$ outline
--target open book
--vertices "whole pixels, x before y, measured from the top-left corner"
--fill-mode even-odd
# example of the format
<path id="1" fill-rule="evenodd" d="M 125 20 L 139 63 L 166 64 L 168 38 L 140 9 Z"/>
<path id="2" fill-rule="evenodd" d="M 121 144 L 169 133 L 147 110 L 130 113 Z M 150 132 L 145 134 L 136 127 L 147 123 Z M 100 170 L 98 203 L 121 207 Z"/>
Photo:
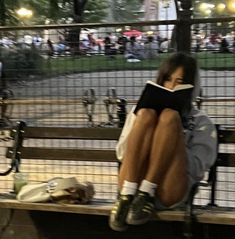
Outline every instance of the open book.
<path id="1" fill-rule="evenodd" d="M 149 108 L 154 109 L 158 112 L 160 112 L 164 109 L 166 108 L 170 108 L 179 111 L 184 107 L 186 100 L 187 99 L 191 96 L 193 89 L 193 85 L 189 84 L 181 84 L 176 86 L 173 90 L 166 88 L 151 81 L 147 81 L 147 82 L 134 111 L 135 114 L 141 108 Z"/>

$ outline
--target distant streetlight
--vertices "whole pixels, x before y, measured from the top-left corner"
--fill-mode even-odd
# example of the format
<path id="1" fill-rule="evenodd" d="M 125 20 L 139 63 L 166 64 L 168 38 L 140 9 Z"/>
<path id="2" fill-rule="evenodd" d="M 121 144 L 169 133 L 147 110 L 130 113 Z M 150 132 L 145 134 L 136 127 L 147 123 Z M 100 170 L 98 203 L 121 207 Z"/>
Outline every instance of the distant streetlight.
<path id="1" fill-rule="evenodd" d="M 33 13 L 32 10 L 27 9 L 22 7 L 23 8 L 18 9 L 16 12 L 19 16 L 21 18 L 28 18 L 32 17 Z"/>
<path id="2" fill-rule="evenodd" d="M 227 7 L 230 12 L 235 12 L 235 0 L 229 0 L 227 4 Z"/>
<path id="3" fill-rule="evenodd" d="M 224 3 L 219 3 L 216 7 L 217 12 L 220 13 L 221 13 L 225 10 L 226 6 Z"/>
<path id="4" fill-rule="evenodd" d="M 207 3 L 202 3 L 199 5 L 199 9 L 202 13 L 203 12 L 207 9 Z"/>
<path id="5" fill-rule="evenodd" d="M 211 9 L 207 9 L 203 12 L 207 15 L 210 15 L 212 13 Z"/>
<path id="6" fill-rule="evenodd" d="M 226 4 L 224 3 L 218 3 L 217 5 L 209 3 L 205 3 L 205 2 L 199 4 L 198 7 L 199 11 L 204 14 L 208 16 L 212 13 L 212 11 L 216 10 L 218 14 L 219 12 L 220 14 L 227 10 L 227 11 L 235 13 L 235 0 L 228 0 Z"/>
<path id="7" fill-rule="evenodd" d="M 214 4 L 206 3 L 201 3 L 198 8 L 202 13 L 208 16 L 212 13 L 212 9 L 216 8 L 215 7 L 215 5 Z"/>

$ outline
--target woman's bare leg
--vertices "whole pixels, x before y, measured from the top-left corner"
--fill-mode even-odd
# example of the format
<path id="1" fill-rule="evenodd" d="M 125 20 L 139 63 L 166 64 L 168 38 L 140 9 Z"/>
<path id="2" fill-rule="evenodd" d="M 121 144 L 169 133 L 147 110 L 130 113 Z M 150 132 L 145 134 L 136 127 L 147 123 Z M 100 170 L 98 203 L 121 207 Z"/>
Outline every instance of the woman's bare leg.
<path id="1" fill-rule="evenodd" d="M 174 204 L 180 201 L 184 196 L 186 192 L 187 188 L 188 181 L 187 172 L 187 165 L 185 145 L 183 132 L 183 128 L 181 124 L 181 120 L 179 115 L 176 111 L 169 109 L 164 109 L 159 118 L 159 120 L 153 136 L 151 151 L 149 159 L 149 165 L 148 170 L 146 174 L 145 179 L 158 185 L 157 192 L 157 196 L 165 206 L 169 206 Z"/>
<path id="2" fill-rule="evenodd" d="M 121 188 L 124 180 L 131 182 L 135 182 L 139 184 L 142 179 L 145 175 L 146 170 L 148 165 L 148 159 L 150 151 L 153 134 L 155 130 L 157 123 L 157 115 L 155 111 L 151 109 L 140 109 L 137 114 L 136 120 L 134 125 L 128 137 L 127 148 L 121 167 L 119 177 L 119 188 Z"/>

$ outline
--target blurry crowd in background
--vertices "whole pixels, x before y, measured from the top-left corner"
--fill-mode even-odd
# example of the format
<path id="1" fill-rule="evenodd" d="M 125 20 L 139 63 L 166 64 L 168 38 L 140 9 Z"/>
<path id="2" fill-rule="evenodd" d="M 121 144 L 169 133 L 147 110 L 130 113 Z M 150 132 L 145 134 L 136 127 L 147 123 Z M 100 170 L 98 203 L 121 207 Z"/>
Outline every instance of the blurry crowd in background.
<path id="1" fill-rule="evenodd" d="M 235 53 L 235 32 L 231 31 L 224 35 L 220 34 L 222 33 L 212 32 L 207 36 L 204 34 L 200 34 L 199 32 L 195 32 L 192 36 L 192 50 L 196 52 L 205 51 L 212 51 L 224 53 Z"/>
<path id="2" fill-rule="evenodd" d="M 168 37 L 163 37 L 157 32 L 146 33 L 135 30 L 131 30 L 121 33 L 111 33 L 103 34 L 103 37 L 97 37 L 98 33 L 81 31 L 80 35 L 79 52 L 80 55 L 89 56 L 96 54 L 105 55 L 111 59 L 114 59 L 116 55 L 121 54 L 125 57 L 128 62 L 138 62 L 144 59 L 153 59 L 159 54 L 168 52 L 173 47 L 172 40 L 168 39 Z M 0 41 L 0 46 L 9 49 L 13 49 L 17 47 L 24 48 L 31 48 L 32 46 L 36 49 L 39 49 L 44 56 L 56 57 L 61 56 L 71 55 L 72 51 L 70 41 L 66 34 L 57 33 L 56 39 L 50 39 L 49 33 L 46 37 L 39 34 L 27 34 L 21 37 L 16 40 L 10 37 L 3 37 Z M 212 32 L 208 35 L 195 32 L 192 35 L 192 51 L 196 52 L 207 51 L 211 51 L 225 53 L 235 53 L 235 32 L 230 32 L 223 36 L 222 34 Z"/>
<path id="3" fill-rule="evenodd" d="M 130 30 L 124 34 L 120 34 L 108 33 L 101 37 L 97 37 L 97 35 L 92 32 L 80 34 L 79 50 L 79 54 L 88 56 L 95 55 L 106 55 L 112 59 L 116 57 L 114 55 L 123 54 L 125 58 L 129 61 L 134 61 L 141 60 L 147 58 L 152 58 L 156 57 L 158 53 L 164 52 L 168 52 L 169 39 L 160 37 L 158 34 L 154 35 L 148 35 L 136 30 Z M 52 37 L 45 38 L 38 35 L 32 35 L 27 34 L 22 37 L 17 39 L 16 41 L 9 37 L 3 37 L 0 41 L 0 46 L 5 48 L 12 49 L 17 46 L 23 48 L 31 48 L 32 46 L 39 50 L 46 55 L 53 57 L 71 55 L 72 51 L 69 37 L 65 34 L 58 34 L 58 38 L 51 35 L 47 35 Z M 51 39 L 56 38 L 58 39 Z"/>

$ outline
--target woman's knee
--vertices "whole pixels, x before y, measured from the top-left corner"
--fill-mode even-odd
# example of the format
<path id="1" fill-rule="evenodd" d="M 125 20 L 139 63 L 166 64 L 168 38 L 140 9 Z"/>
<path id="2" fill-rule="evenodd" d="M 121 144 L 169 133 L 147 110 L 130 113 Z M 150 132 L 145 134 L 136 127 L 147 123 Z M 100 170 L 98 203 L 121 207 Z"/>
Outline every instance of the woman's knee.
<path id="1" fill-rule="evenodd" d="M 159 187 L 159 191 L 157 195 L 157 196 L 164 206 L 170 207 L 171 206 L 180 202 L 184 200 L 188 192 L 188 183 L 187 181 L 183 181 L 180 186 L 174 185 L 174 188 L 170 189 L 169 186 L 167 188 L 163 188 Z"/>
<path id="2" fill-rule="evenodd" d="M 157 114 L 155 110 L 151 109 L 141 108 L 143 109 L 141 109 L 137 112 L 137 116 L 136 121 L 140 123 L 142 125 L 146 126 L 151 125 L 155 125 L 157 121 Z"/>
<path id="3" fill-rule="evenodd" d="M 168 207 L 170 207 L 181 202 L 185 197 L 186 191 L 185 194 L 178 195 L 174 194 L 164 194 L 160 196 L 159 197 L 160 202 L 165 206 Z"/>
<path id="4" fill-rule="evenodd" d="M 159 117 L 159 124 L 163 125 L 161 126 L 166 126 L 179 125 L 180 122 L 181 124 L 181 119 L 179 113 L 177 111 L 170 109 L 166 108 L 168 109 L 164 109 L 161 113 Z"/>

